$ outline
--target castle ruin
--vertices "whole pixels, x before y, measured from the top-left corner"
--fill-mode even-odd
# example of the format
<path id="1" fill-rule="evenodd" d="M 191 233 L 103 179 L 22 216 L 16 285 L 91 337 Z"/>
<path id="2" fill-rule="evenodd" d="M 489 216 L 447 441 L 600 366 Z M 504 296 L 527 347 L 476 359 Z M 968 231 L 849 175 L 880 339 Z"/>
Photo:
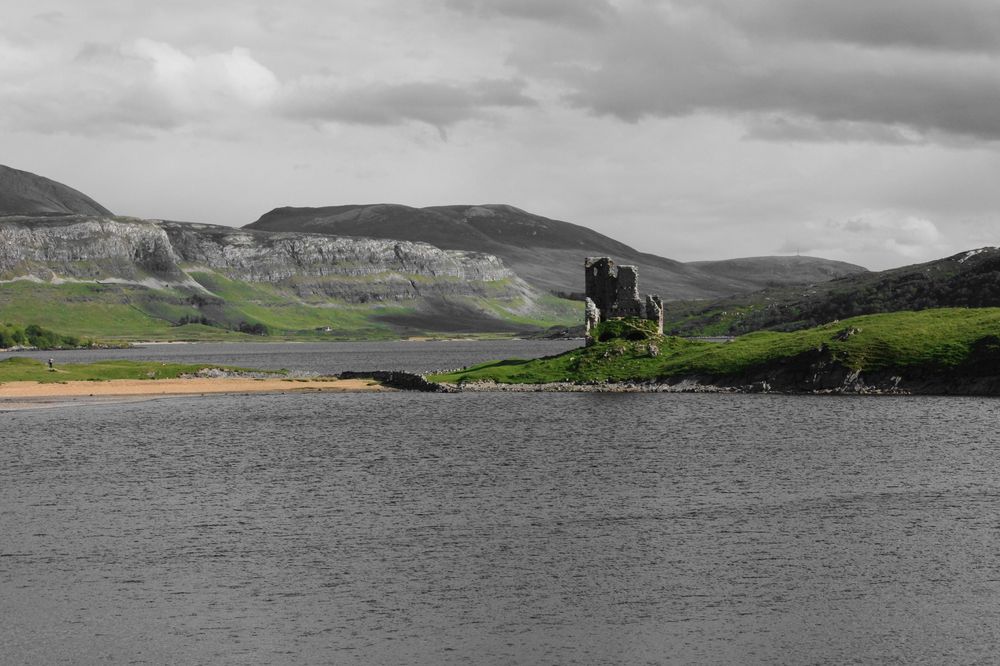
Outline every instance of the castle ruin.
<path id="1" fill-rule="evenodd" d="M 585 324 L 587 344 L 592 344 L 591 330 L 599 323 L 611 319 L 627 317 L 636 317 L 656 322 L 658 334 L 663 334 L 663 302 L 658 295 L 647 295 L 643 301 L 639 296 L 637 268 L 633 266 L 616 266 L 609 257 L 590 257 L 585 260 L 585 277 L 586 305 Z"/>

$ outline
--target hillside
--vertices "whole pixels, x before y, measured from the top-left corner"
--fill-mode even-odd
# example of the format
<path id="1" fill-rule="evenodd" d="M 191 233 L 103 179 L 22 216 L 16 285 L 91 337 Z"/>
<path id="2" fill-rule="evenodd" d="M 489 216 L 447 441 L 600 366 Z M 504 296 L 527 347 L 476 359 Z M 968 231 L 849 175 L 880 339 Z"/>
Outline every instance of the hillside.
<path id="1" fill-rule="evenodd" d="M 495 257 L 481 253 L 443 250 L 423 243 L 242 230 L 219 226 L 104 216 L 8 216 L 0 218 L 0 315 L 5 323 L 43 325 L 66 333 L 120 339 L 202 339 L 244 334 L 331 338 L 391 337 L 426 334 L 530 331 L 574 323 L 581 317 L 581 305 L 532 290 Z"/>
<path id="2" fill-rule="evenodd" d="M 790 284 L 808 284 L 827 281 L 850 275 L 868 273 L 867 269 L 850 263 L 806 256 L 764 256 L 711 261 L 691 262 L 687 265 L 693 266 L 708 274 L 740 281 L 750 289 L 756 290 Z"/>
<path id="3" fill-rule="evenodd" d="M 464 249 L 497 255 L 519 276 L 537 288 L 554 293 L 577 294 L 583 291 L 582 261 L 588 256 L 610 256 L 619 264 L 633 264 L 639 267 L 640 280 L 645 291 L 659 294 L 667 300 L 709 298 L 750 291 L 772 283 L 787 284 L 814 281 L 819 274 L 837 276 L 865 270 L 852 265 L 811 258 L 782 258 L 714 262 L 688 264 L 642 252 L 585 227 L 536 215 L 507 205 L 443 206 L 418 209 L 394 204 L 380 204 L 308 208 L 277 208 L 245 228 L 278 231 L 291 231 L 423 241 L 445 249 Z"/>
<path id="4" fill-rule="evenodd" d="M 496 390 L 508 385 L 525 385 L 524 390 L 642 390 L 858 393 L 914 393 L 984 395 L 1000 395 L 1000 308 L 961 308 L 867 315 L 794 332 L 755 332 L 724 343 L 699 341 L 659 335 L 643 320 L 608 321 L 596 327 L 594 344 L 554 356 L 530 360 L 512 359 L 482 364 L 457 371 L 428 375 L 427 380 L 477 390 Z"/>
<path id="5" fill-rule="evenodd" d="M 0 165 L 0 215 L 25 214 L 33 215 L 58 214 L 110 215 L 110 211 L 83 193 L 57 182 L 32 173 Z"/>
<path id="6" fill-rule="evenodd" d="M 859 315 L 936 308 L 963 307 L 975 308 L 1000 306 L 1000 248 L 981 248 L 938 260 L 884 271 L 851 275 L 802 287 L 783 287 L 766 289 L 751 294 L 703 302 L 673 303 L 666 311 L 665 330 L 682 335 L 737 335 L 761 329 L 794 330 Z"/>

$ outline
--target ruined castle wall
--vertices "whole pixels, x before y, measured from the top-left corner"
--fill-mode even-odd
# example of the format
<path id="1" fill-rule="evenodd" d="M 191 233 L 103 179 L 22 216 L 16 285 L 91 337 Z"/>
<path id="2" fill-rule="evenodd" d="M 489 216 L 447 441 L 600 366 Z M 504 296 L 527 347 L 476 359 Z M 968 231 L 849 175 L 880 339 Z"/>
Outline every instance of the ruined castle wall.
<path id="1" fill-rule="evenodd" d="M 643 318 L 656 322 L 658 332 L 662 334 L 664 313 L 663 301 L 656 295 L 647 296 L 644 300 L 640 297 L 638 286 L 638 269 L 634 266 L 624 266 L 616 267 L 613 261 L 606 257 L 594 257 L 585 259 L 586 314 L 585 322 L 588 344 L 592 343 L 590 332 L 598 323 L 612 318 L 631 317 Z"/>
<path id="2" fill-rule="evenodd" d="M 614 304 L 612 306 L 610 316 L 615 317 L 644 317 L 644 309 L 643 304 L 639 297 L 637 268 L 633 266 L 619 266 L 617 274 L 616 295 Z"/>
<path id="3" fill-rule="evenodd" d="M 600 258 L 588 258 L 585 263 L 586 279 L 586 297 L 591 299 L 599 310 L 604 313 L 610 312 L 616 299 L 617 289 L 617 270 L 613 261 L 605 257 Z"/>

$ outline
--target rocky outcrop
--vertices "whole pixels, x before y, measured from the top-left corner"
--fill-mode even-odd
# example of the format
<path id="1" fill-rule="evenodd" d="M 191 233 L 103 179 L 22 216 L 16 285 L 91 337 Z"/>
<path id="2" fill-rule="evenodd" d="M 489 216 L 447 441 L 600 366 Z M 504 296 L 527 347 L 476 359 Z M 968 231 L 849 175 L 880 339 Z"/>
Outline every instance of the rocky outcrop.
<path id="1" fill-rule="evenodd" d="M 496 257 L 480 253 L 441 250 L 428 244 L 360 238 L 342 238 L 311 234 L 247 231 L 218 226 L 108 217 L 71 216 L 49 217 L 8 216 L 0 219 L 0 278 L 106 280 L 197 287 L 188 273 L 208 270 L 234 280 L 278 285 L 305 297 L 319 295 L 352 302 L 403 300 L 429 296 L 517 296 L 528 290 Z"/>
<path id="2" fill-rule="evenodd" d="M 445 385 L 428 381 L 422 375 L 401 371 L 345 371 L 338 374 L 339 379 L 372 379 L 390 388 L 423 392 L 455 392 L 455 389 Z"/>
<path id="3" fill-rule="evenodd" d="M 185 283 L 187 278 L 178 266 L 178 258 L 166 233 L 156 225 L 145 221 L 102 217 L 64 216 L 53 218 L 39 218 L 17 216 L 0 218 L 0 278 L 32 277 L 47 280 L 63 278 L 86 280 L 109 278 L 140 282 L 149 278 L 155 278 L 166 282 Z"/>
<path id="4" fill-rule="evenodd" d="M 527 288 L 494 256 L 474 252 L 446 251 L 424 243 L 363 238 L 334 237 L 314 234 L 249 231 L 217 226 L 156 221 L 156 226 L 166 234 L 180 262 L 191 270 L 199 268 L 212 270 L 234 280 L 282 285 L 304 297 L 319 295 L 354 302 L 402 300 L 426 296 L 515 296 Z"/>

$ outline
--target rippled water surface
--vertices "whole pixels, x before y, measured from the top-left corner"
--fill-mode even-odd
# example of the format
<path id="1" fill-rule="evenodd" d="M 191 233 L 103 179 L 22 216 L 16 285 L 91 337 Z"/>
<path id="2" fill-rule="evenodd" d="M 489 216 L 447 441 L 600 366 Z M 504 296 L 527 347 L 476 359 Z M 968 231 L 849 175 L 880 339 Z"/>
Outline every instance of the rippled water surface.
<path id="1" fill-rule="evenodd" d="M 123 359 L 185 363 L 214 363 L 222 365 L 270 370 L 283 369 L 304 372 L 336 373 L 348 370 L 401 370 L 424 373 L 435 370 L 452 369 L 501 358 L 532 358 L 559 353 L 583 345 L 582 339 L 558 340 L 507 340 L 399 341 L 371 342 L 141 344 L 131 349 L 45 351 L 0 353 L 0 359 L 12 356 L 28 356 L 44 360 L 52 357 L 57 364 L 87 362 L 105 359 Z"/>
<path id="2" fill-rule="evenodd" d="M 326 394 L 201 397 L 0 413 L 0 650 L 6 663 L 852 663 L 993 663 L 1000 648 L 1000 402 L 991 399 L 865 398 L 642 394 Z"/>

